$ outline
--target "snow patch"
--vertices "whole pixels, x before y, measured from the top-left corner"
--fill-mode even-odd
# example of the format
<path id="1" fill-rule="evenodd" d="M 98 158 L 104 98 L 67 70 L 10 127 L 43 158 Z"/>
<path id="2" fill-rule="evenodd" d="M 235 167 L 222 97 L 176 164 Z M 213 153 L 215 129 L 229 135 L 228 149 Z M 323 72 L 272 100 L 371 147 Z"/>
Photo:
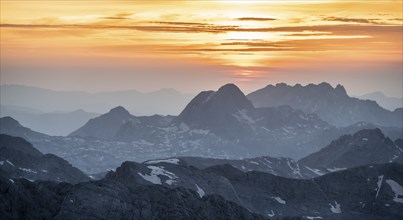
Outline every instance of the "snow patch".
<path id="1" fill-rule="evenodd" d="M 179 126 L 179 128 L 180 128 L 182 132 L 186 132 L 190 130 L 190 129 L 186 124 L 182 122 Z"/>
<path id="2" fill-rule="evenodd" d="M 195 184 L 197 188 L 197 192 L 199 195 L 201 199 L 205 194 L 205 191 L 196 184 Z"/>
<path id="3" fill-rule="evenodd" d="M 279 203 L 282 204 L 286 204 L 286 201 L 282 199 L 279 197 L 271 197 L 274 199 Z"/>
<path id="4" fill-rule="evenodd" d="M 0 165 L 3 165 L 4 163 L 4 161 L 0 161 Z"/>
<path id="5" fill-rule="evenodd" d="M 162 166 L 161 167 L 155 166 L 147 166 L 151 171 L 151 173 L 150 174 L 146 174 L 138 173 L 143 179 L 154 184 L 162 184 L 161 179 L 159 176 L 165 176 L 170 180 L 168 180 L 165 182 L 169 185 L 173 184 L 178 177 L 175 174 L 168 171 L 164 170 Z"/>
<path id="6" fill-rule="evenodd" d="M 275 214 L 273 210 L 271 210 L 271 213 L 266 214 L 270 217 L 273 217 Z"/>
<path id="7" fill-rule="evenodd" d="M 191 130 L 190 132 L 191 134 L 206 135 L 210 132 L 209 130 L 195 129 L 196 130 Z"/>
<path id="8" fill-rule="evenodd" d="M 335 172 L 345 170 L 348 168 L 328 168 L 326 169 L 330 172 Z"/>
<path id="9" fill-rule="evenodd" d="M 259 163 L 254 161 L 250 161 L 248 162 L 256 165 L 259 165 Z"/>
<path id="10" fill-rule="evenodd" d="M 306 168 L 312 172 L 320 176 L 323 175 L 325 175 L 318 169 L 316 169 L 305 166 L 305 168 Z"/>
<path id="11" fill-rule="evenodd" d="M 300 169 L 298 163 L 297 165 L 296 163 L 297 167 L 296 169 L 292 167 L 289 160 L 287 160 L 287 163 L 289 167 L 292 171 L 293 173 L 301 177 L 302 179 L 303 177 L 301 173 L 300 174 Z"/>
<path id="12" fill-rule="evenodd" d="M 25 172 L 28 172 L 37 174 L 38 173 L 34 170 L 27 168 L 18 168 L 21 170 Z"/>
<path id="13" fill-rule="evenodd" d="M 383 181 L 383 177 L 385 176 L 382 175 L 380 176 L 378 176 L 377 188 L 374 190 L 377 190 L 376 197 L 374 198 L 377 198 L 381 187 Z"/>
<path id="14" fill-rule="evenodd" d="M 173 158 L 169 159 L 154 160 L 145 162 L 145 164 L 152 164 L 163 163 L 167 163 L 176 164 L 177 165 L 179 161 L 179 159 Z"/>
<path id="15" fill-rule="evenodd" d="M 11 183 L 14 183 L 14 180 L 13 179 L 9 179 Z"/>
<path id="16" fill-rule="evenodd" d="M 333 204 L 329 203 L 330 207 L 330 209 L 333 213 L 337 214 L 341 213 L 341 205 L 336 202 L 338 201 L 335 201 L 335 205 L 333 207 Z"/>
<path id="17" fill-rule="evenodd" d="M 393 201 L 397 202 L 398 203 L 403 203 L 403 188 L 400 184 L 393 180 L 388 179 L 388 180 L 385 181 L 391 188 L 394 193 L 395 193 L 395 198 L 394 196 Z"/>
<path id="18" fill-rule="evenodd" d="M 362 138 L 362 141 L 368 141 L 368 138 Z"/>
<path id="19" fill-rule="evenodd" d="M 6 160 L 7 163 L 14 167 L 16 166 L 11 162 L 8 160 Z"/>
<path id="20" fill-rule="evenodd" d="M 251 124 L 254 123 L 256 122 L 252 119 L 252 118 L 248 116 L 245 110 L 239 110 L 237 114 L 233 114 L 233 116 L 237 118 L 238 121 L 246 121 L 246 122 Z"/>
<path id="21" fill-rule="evenodd" d="M 305 218 L 310 220 L 319 219 L 324 219 L 320 216 L 304 216 Z"/>

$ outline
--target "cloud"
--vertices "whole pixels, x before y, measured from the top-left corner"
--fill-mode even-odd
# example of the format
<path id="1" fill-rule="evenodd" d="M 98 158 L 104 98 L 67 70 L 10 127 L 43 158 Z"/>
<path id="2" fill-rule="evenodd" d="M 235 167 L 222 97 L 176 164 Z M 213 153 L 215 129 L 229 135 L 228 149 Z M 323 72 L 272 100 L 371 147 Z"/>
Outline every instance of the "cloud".
<path id="1" fill-rule="evenodd" d="M 158 21 L 154 22 L 150 22 L 150 23 L 161 24 L 177 26 L 211 26 L 211 24 L 206 23 L 190 22 L 169 22 Z"/>
<path id="2" fill-rule="evenodd" d="M 272 18 L 258 17 L 239 17 L 241 18 L 236 18 L 236 20 L 243 21 L 273 21 L 277 20 L 276 18 Z"/>
<path id="3" fill-rule="evenodd" d="M 116 14 L 112 16 L 110 16 L 100 17 L 103 19 L 119 20 L 123 20 L 130 19 L 129 16 L 133 15 L 130 13 L 118 13 L 120 14 Z"/>
<path id="4" fill-rule="evenodd" d="M 129 19 L 131 18 L 123 17 L 101 17 L 104 19 L 119 20 L 124 20 Z"/>
<path id="5" fill-rule="evenodd" d="M 326 17 L 322 20 L 329 21 L 336 21 L 341 22 L 356 23 L 373 24 L 385 24 L 385 23 L 380 21 L 380 19 L 376 19 L 358 18 L 352 18 L 336 17 L 330 16 L 332 17 Z"/>

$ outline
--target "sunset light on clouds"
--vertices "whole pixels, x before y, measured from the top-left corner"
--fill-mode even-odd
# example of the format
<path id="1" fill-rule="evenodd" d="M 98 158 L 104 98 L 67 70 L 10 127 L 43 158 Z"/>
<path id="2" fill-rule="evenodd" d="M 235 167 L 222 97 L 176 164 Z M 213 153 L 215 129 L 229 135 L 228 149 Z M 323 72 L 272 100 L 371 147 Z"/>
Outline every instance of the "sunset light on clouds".
<path id="1" fill-rule="evenodd" d="M 19 1 L 1 0 L 1 84 L 25 84 L 54 89 L 82 90 L 93 91 L 126 89 L 153 90 L 166 87 L 176 88 L 181 91 L 195 93 L 207 87 L 213 89 L 226 82 L 234 82 L 247 92 L 263 86 L 279 82 L 296 83 L 315 83 L 325 81 L 335 84 L 342 83 L 354 94 L 361 94 L 371 91 L 378 90 L 393 96 L 402 96 L 402 1 L 191 1 Z M 359 84 L 364 79 L 366 84 Z"/>

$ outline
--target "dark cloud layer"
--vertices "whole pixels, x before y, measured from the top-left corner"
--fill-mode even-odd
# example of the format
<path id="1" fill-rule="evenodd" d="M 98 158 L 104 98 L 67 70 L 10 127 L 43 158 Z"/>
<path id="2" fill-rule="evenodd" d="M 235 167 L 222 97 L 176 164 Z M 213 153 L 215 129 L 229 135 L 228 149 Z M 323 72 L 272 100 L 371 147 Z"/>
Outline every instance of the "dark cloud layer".
<path id="1" fill-rule="evenodd" d="M 277 20 L 276 18 L 272 18 L 258 17 L 240 17 L 242 18 L 238 18 L 235 20 L 244 21 L 273 21 Z"/>
<path id="2" fill-rule="evenodd" d="M 196 33 L 200 32 L 213 33 L 238 32 L 302 32 L 306 31 L 319 32 L 331 32 L 335 34 L 345 34 L 349 35 L 356 34 L 384 33 L 389 32 L 397 32 L 401 33 L 402 27 L 401 25 L 364 25 L 366 26 L 352 24 L 340 25 L 328 25 L 306 26 L 291 26 L 259 28 L 245 28 L 237 26 L 220 25 L 216 25 L 200 23 L 185 23 L 187 22 L 180 23 L 176 22 L 172 26 L 172 22 L 164 23 L 159 22 L 159 24 L 166 24 L 164 25 L 110 25 L 88 24 L 55 25 L 51 24 L 0 24 L 0 28 L 40 29 L 92 29 L 96 30 L 109 29 L 132 30 L 142 31 L 171 32 Z"/>

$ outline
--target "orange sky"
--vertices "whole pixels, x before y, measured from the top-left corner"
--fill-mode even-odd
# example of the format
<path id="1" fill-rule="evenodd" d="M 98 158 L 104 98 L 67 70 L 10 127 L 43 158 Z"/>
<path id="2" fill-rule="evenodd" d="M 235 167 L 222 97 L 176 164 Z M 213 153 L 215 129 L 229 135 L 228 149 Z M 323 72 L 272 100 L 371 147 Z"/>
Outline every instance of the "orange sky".
<path id="1" fill-rule="evenodd" d="M 23 1 L 1 0 L 1 83 L 25 84 L 56 89 L 73 89 L 93 91 L 127 89 L 152 90 L 164 87 L 171 87 L 187 92 L 211 89 L 228 82 L 235 82 L 246 91 L 251 91 L 268 84 L 282 81 L 290 83 L 326 82 L 345 84 L 348 90 L 356 94 L 379 90 L 394 96 L 402 95 L 402 1 L 201 1 L 45 1 L 31 0 Z"/>

